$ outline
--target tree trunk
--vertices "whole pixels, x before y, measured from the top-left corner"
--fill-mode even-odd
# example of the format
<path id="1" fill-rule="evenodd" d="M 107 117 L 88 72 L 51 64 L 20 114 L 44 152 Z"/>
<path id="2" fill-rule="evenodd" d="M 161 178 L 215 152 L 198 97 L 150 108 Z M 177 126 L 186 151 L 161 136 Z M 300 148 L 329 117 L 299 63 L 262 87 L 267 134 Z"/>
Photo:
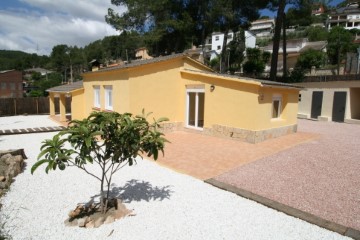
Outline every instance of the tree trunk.
<path id="1" fill-rule="evenodd" d="M 284 12 L 286 3 L 286 0 L 280 0 L 278 9 L 277 16 L 275 24 L 275 28 L 273 42 L 273 48 L 271 64 L 270 75 L 270 80 L 274 81 L 276 80 L 277 68 L 278 55 L 280 42 L 281 36 L 281 32 L 283 17 Z"/>
<path id="2" fill-rule="evenodd" d="M 284 12 L 283 17 L 283 77 L 284 79 L 287 78 L 287 52 L 286 35 L 286 15 Z"/>
<path id="3" fill-rule="evenodd" d="M 221 60 L 220 62 L 221 66 L 221 73 L 224 73 L 225 72 L 226 60 L 227 44 L 227 38 L 229 30 L 230 29 L 226 29 L 225 33 L 224 31 L 223 47 L 222 45 Z"/>

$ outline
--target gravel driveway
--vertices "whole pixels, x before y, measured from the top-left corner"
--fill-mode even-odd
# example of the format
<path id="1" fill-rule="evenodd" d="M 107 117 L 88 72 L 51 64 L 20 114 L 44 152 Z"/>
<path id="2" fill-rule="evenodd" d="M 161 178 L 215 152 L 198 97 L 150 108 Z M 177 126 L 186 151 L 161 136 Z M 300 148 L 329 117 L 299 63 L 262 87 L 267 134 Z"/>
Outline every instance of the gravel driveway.
<path id="1" fill-rule="evenodd" d="M 360 126 L 342 123 L 328 122 L 321 122 L 306 120 L 299 120 L 298 132 L 310 132 L 320 134 L 320 138 L 307 142 L 273 155 L 237 168 L 214 178 L 217 180 L 257 194 L 337 223 L 360 230 L 360 133 Z"/>
<path id="2" fill-rule="evenodd" d="M 125 168 L 116 175 L 112 186 L 113 194 L 122 198 L 129 209 L 134 209 L 136 215 L 132 217 L 127 217 L 110 224 L 94 229 L 71 228 L 64 225 L 67 214 L 76 204 L 89 201 L 90 197 L 98 195 L 99 184 L 92 178 L 76 169 L 68 169 L 62 172 L 58 171 L 45 174 L 41 168 L 32 176 L 29 171 L 30 167 L 35 161 L 41 142 L 45 139 L 50 137 L 55 133 L 38 133 L 21 135 L 0 136 L 0 149 L 19 148 L 24 148 L 27 156 L 27 166 L 24 172 L 17 177 L 10 190 L 1 200 L 3 207 L 0 212 L 0 223 L 14 239 L 150 239 L 282 239 L 350 239 L 345 237 L 292 217 L 236 195 L 216 188 L 190 176 L 177 173 L 147 160 L 139 161 L 137 165 L 133 167 Z M 0 117 L 0 124 L 6 119 Z"/>

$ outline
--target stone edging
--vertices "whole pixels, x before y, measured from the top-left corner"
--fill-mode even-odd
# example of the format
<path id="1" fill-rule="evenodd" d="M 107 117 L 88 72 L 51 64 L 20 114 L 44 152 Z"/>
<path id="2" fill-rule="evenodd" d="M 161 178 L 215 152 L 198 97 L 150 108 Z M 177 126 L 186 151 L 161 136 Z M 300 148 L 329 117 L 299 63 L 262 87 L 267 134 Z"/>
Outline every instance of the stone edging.
<path id="1" fill-rule="evenodd" d="M 341 225 L 331 221 L 326 220 L 322 218 L 289 206 L 272 200 L 253 193 L 243 189 L 238 188 L 229 184 L 221 182 L 212 178 L 204 181 L 205 182 L 219 188 L 236 194 L 240 196 L 257 202 L 261 204 L 291 216 L 295 217 L 331 231 L 336 232 L 342 235 L 352 238 L 356 240 L 360 240 L 360 231 L 352 228 Z"/>
<path id="2" fill-rule="evenodd" d="M 23 134 L 36 133 L 47 132 L 51 132 L 60 131 L 66 129 L 66 127 L 62 126 L 55 126 L 53 127 L 42 127 L 34 128 L 12 129 L 0 130 L 0 135 L 6 135 Z"/>

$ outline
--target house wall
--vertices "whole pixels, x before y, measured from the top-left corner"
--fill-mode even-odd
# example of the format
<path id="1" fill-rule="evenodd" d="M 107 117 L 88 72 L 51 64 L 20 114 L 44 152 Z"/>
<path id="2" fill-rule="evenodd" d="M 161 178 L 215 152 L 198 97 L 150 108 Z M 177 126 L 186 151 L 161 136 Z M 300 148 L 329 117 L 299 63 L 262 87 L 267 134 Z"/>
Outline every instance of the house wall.
<path id="1" fill-rule="evenodd" d="M 80 99 L 74 106 L 75 111 L 84 106 L 84 112 L 79 111 L 79 117 L 82 113 L 86 116 L 93 110 L 105 111 L 105 94 L 104 85 L 113 85 L 113 110 L 121 113 L 128 112 L 139 114 L 144 108 L 146 112 L 153 112 L 152 117 L 156 118 L 165 117 L 169 118 L 169 125 L 164 127 L 171 130 L 183 129 L 186 119 L 187 100 L 186 88 L 199 87 L 203 88 L 205 93 L 204 116 L 204 128 L 203 133 L 217 136 L 234 137 L 251 142 L 256 142 L 264 140 L 273 136 L 296 131 L 296 120 L 298 91 L 289 89 L 262 87 L 260 82 L 247 80 L 231 81 L 228 78 L 209 74 L 202 75 L 197 71 L 209 69 L 190 59 L 177 58 L 166 61 L 138 66 L 135 69 L 122 69 L 84 74 L 84 101 L 81 106 Z M 281 118 L 276 120 L 272 119 L 272 98 L 275 93 L 281 95 L 283 100 Z M 100 108 L 94 108 L 94 96 L 93 85 L 100 85 Z M 264 100 L 259 100 L 259 92 L 264 94 Z M 211 85 L 215 85 L 215 90 L 211 91 Z M 225 127 L 226 131 L 218 130 Z M 193 72 L 188 70 L 198 70 Z"/>
<path id="2" fill-rule="evenodd" d="M 299 103 L 299 108 L 298 117 L 303 118 L 311 118 L 311 113 L 312 95 L 314 91 L 323 91 L 323 96 L 321 114 L 318 118 L 319 120 L 328 121 L 332 121 L 332 115 L 334 95 L 335 92 L 346 92 L 345 121 L 350 121 L 353 119 L 359 119 L 360 106 L 359 102 L 360 98 L 360 81 L 353 81 L 339 82 L 336 81 L 332 82 L 317 82 L 301 83 L 297 84 L 306 88 L 300 92 L 301 96 L 301 100 Z"/>
<path id="3" fill-rule="evenodd" d="M 256 36 L 250 32 L 248 31 L 246 31 L 244 32 L 245 36 L 245 48 L 255 48 L 256 46 Z"/>
<path id="4" fill-rule="evenodd" d="M 115 71 L 101 72 L 94 72 L 90 74 L 85 75 L 83 83 L 85 96 L 84 99 L 84 115 L 86 116 L 93 111 L 101 110 L 105 110 L 105 90 L 104 86 L 108 86 L 109 85 L 113 86 L 113 109 L 119 113 L 130 112 L 130 100 L 129 96 L 130 88 L 129 90 L 128 71 L 124 71 L 114 70 Z M 93 86 L 100 86 L 100 103 L 101 107 L 99 108 L 94 107 L 94 103 Z"/>
<path id="5" fill-rule="evenodd" d="M 205 94 L 205 119 L 204 128 L 213 128 L 214 125 L 242 129 L 247 129 L 253 131 L 262 131 L 268 129 L 274 129 L 289 126 L 297 125 L 298 97 L 299 90 L 294 90 L 279 88 L 262 87 L 258 82 L 254 84 L 225 80 L 218 77 L 198 76 L 186 73 L 183 73 L 183 77 L 190 81 L 196 81 L 204 84 Z M 280 119 L 272 119 L 272 101 L 274 95 L 278 95 L 282 97 L 282 113 Z M 215 90 L 211 93 L 210 87 L 213 83 Z M 260 93 L 265 97 L 260 101 Z M 185 83 L 190 84 L 190 82 Z"/>
<path id="6" fill-rule="evenodd" d="M 71 111 L 72 117 L 72 119 L 82 119 L 86 117 L 84 109 L 84 108 L 80 106 L 84 106 L 85 102 L 84 101 L 84 89 L 83 89 L 72 92 L 72 94 L 71 109 L 75 109 Z"/>

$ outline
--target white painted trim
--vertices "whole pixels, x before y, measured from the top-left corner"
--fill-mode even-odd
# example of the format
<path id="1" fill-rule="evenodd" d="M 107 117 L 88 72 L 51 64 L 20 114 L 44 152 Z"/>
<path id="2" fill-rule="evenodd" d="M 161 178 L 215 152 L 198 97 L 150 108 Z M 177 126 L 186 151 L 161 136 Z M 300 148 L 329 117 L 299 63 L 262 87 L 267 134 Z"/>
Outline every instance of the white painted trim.
<path id="1" fill-rule="evenodd" d="M 113 87 L 110 85 L 106 85 L 104 86 L 105 92 L 105 109 L 108 110 L 113 110 Z"/>
<path id="2" fill-rule="evenodd" d="M 199 97 L 198 93 L 205 93 L 205 89 L 203 88 L 187 88 L 186 91 L 186 122 L 185 127 L 188 128 L 202 131 L 203 129 L 203 127 L 197 127 L 198 121 L 198 111 Z M 190 98 L 189 93 L 196 93 L 195 98 L 195 126 L 189 125 L 189 110 Z"/>

